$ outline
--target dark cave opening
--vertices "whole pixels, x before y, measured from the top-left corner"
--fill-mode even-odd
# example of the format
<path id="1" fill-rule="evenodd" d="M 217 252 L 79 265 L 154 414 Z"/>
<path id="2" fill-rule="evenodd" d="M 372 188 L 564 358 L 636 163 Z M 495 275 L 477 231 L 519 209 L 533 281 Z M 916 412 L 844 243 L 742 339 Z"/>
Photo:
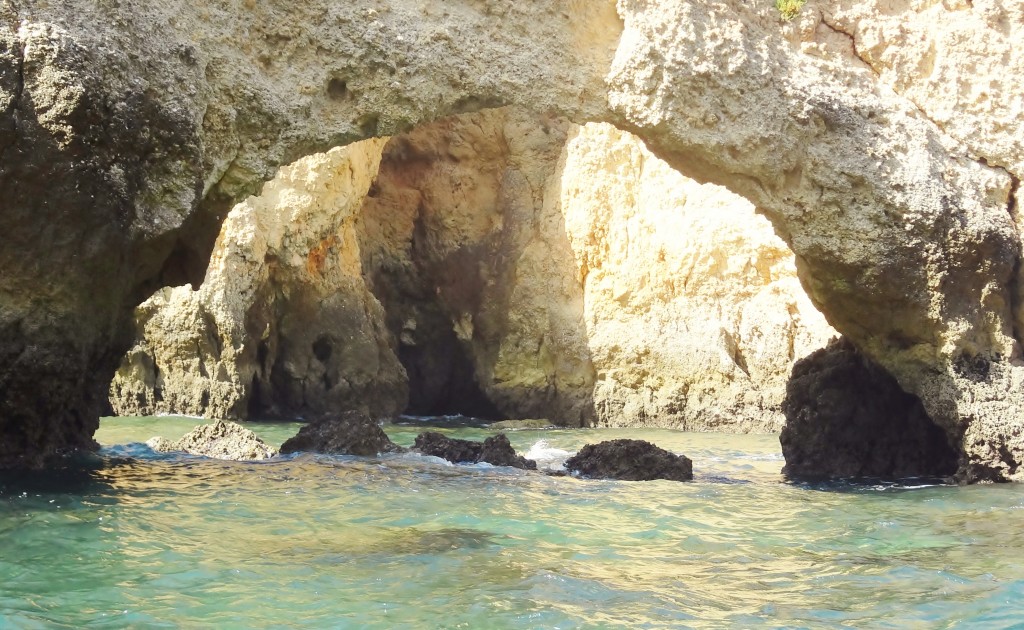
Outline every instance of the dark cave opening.
<path id="1" fill-rule="evenodd" d="M 441 328 L 428 345 L 399 345 L 398 357 L 409 377 L 409 401 L 404 413 L 409 415 L 428 416 L 460 415 L 492 420 L 506 418 L 483 391 L 477 381 L 472 363 L 452 331 Z"/>

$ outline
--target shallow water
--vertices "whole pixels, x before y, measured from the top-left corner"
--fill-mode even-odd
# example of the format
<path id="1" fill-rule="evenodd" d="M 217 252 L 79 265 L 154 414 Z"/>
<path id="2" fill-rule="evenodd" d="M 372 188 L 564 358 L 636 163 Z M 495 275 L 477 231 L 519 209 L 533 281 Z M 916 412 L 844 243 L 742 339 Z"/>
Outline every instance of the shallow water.
<path id="1" fill-rule="evenodd" d="M 507 628 L 672 627 L 1017 627 L 1024 622 L 1024 487 L 1018 485 L 966 487 L 869 485 L 794 485 L 783 481 L 777 438 L 665 431 L 516 431 L 508 434 L 518 451 L 544 455 L 541 465 L 552 468 L 585 443 L 625 436 L 645 438 L 694 459 L 695 483 L 588 481 L 486 466 L 454 466 L 435 459 L 409 455 L 370 459 L 305 455 L 262 463 L 223 462 L 153 453 L 139 442 L 159 433 L 175 439 L 198 422 L 182 418 L 105 419 L 97 438 L 106 447 L 93 465 L 41 475 L 0 477 L 0 627 L 424 627 Z M 269 442 L 279 444 L 297 430 L 297 424 L 249 424 Z M 426 423 L 410 419 L 410 425 L 386 428 L 394 440 L 408 446 Z M 482 438 L 493 432 L 480 428 L 451 426 L 443 430 L 458 437 Z"/>

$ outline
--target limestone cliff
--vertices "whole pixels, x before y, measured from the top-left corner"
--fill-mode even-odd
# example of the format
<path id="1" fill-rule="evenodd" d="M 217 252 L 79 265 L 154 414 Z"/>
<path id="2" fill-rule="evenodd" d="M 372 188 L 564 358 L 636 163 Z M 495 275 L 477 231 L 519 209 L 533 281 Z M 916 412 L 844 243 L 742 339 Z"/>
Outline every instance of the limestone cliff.
<path id="1" fill-rule="evenodd" d="M 604 124 L 583 126 L 565 149 L 559 201 L 584 292 L 584 318 L 590 352 L 597 375 L 594 398 L 601 424 L 671 426 L 690 429 L 779 430 L 783 422 L 780 406 L 793 362 L 825 344 L 834 332 L 810 303 L 796 277 L 793 254 L 749 202 L 719 187 L 699 184 L 679 174 L 651 153 L 634 137 Z"/>
<path id="2" fill-rule="evenodd" d="M 692 429 L 779 430 L 780 407 L 791 362 L 825 343 L 833 333 L 799 288 L 792 254 L 748 202 L 718 187 L 689 181 L 650 153 L 635 137 L 606 125 L 577 126 L 510 108 L 459 116 L 421 127 L 389 141 L 372 188 L 341 167 L 355 147 L 304 160 L 282 171 L 261 197 L 236 206 L 226 221 L 203 287 L 197 293 L 183 287 L 159 294 L 138 309 L 140 342 L 127 356 L 112 386 L 114 409 L 125 414 L 168 412 L 238 418 L 268 409 L 307 416 L 314 394 L 318 411 L 370 405 L 373 413 L 393 413 L 404 405 L 403 380 L 392 346 L 408 371 L 412 413 L 480 413 L 508 417 L 548 417 L 558 424 L 680 427 Z M 337 301 L 353 302 L 369 313 L 364 319 L 338 317 Z M 317 356 L 318 331 L 331 329 L 334 358 Z M 346 384 L 347 396 L 325 400 L 324 380 Z M 322 299 L 295 301 L 315 288 Z M 301 397 L 280 383 L 301 387 Z M 385 318 L 391 335 L 381 335 Z"/>
<path id="3" fill-rule="evenodd" d="M 915 394 L 961 452 L 964 479 L 1009 479 L 1024 476 L 1024 368 L 1020 363 L 1020 233 L 1015 222 L 1020 120 L 1022 8 L 1017 0 L 918 0 L 808 1 L 794 22 L 784 22 L 770 2 L 735 0 L 464 1 L 411 3 L 226 1 L 218 4 L 140 0 L 0 1 L 0 232 L 0 360 L 0 457 L 6 465 L 89 444 L 106 385 L 125 349 L 131 310 L 158 287 L 197 281 L 227 210 L 253 192 L 284 162 L 370 136 L 400 132 L 451 113 L 513 103 L 566 116 L 574 122 L 605 121 L 632 132 L 674 168 L 692 177 L 725 185 L 754 203 L 792 248 L 808 295 L 838 330 Z"/>
<path id="4" fill-rule="evenodd" d="M 574 256 L 564 232 L 564 222 L 550 189 L 558 181 L 558 163 L 570 126 L 563 120 L 532 116 L 522 111 L 491 110 L 426 126 L 394 139 L 386 151 L 374 193 L 363 209 L 364 264 L 371 286 L 384 305 L 411 379 L 411 411 L 425 413 L 458 411 L 505 417 L 547 417 L 560 424 L 585 425 L 594 421 L 592 394 L 594 377 L 582 314 L 582 288 L 576 278 Z"/>
<path id="5" fill-rule="evenodd" d="M 367 410 L 378 415 L 401 411 L 406 393 L 405 375 L 392 350 L 384 327 L 381 306 L 363 284 L 355 226 L 359 208 L 376 174 L 384 140 L 371 140 L 302 159 L 280 171 L 261 193 L 234 207 L 226 219 L 202 287 L 194 292 L 189 285 L 160 291 L 136 310 L 137 343 L 126 356 L 111 385 L 110 399 L 115 412 L 125 415 L 186 414 L 218 418 L 274 417 L 285 410 L 288 416 L 318 416 L 338 407 Z"/>
<path id="6" fill-rule="evenodd" d="M 391 141 L 361 225 L 369 234 L 362 249 L 374 290 L 383 300 L 411 377 L 416 412 L 456 411 L 466 395 L 449 396 L 450 382 L 471 378 L 500 416 L 547 417 L 560 424 L 679 427 L 700 430 L 778 430 L 782 423 L 780 407 L 792 361 L 825 344 L 833 333 L 799 287 L 791 253 L 749 203 L 723 189 L 690 181 L 651 154 L 635 137 L 606 125 L 569 126 L 556 120 L 540 120 L 519 111 L 500 110 L 429 125 Z M 471 366 L 454 372 L 438 364 L 461 355 Z M 444 397 L 455 399 L 448 408 L 435 406 Z"/>

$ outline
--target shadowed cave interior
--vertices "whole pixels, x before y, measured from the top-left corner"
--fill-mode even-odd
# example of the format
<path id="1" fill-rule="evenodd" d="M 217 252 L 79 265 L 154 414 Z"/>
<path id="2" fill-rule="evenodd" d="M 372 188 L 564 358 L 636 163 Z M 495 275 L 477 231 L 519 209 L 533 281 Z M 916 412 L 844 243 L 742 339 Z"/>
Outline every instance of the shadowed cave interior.
<path id="1" fill-rule="evenodd" d="M 263 192 L 230 210 L 202 286 L 163 289 L 136 311 L 137 339 L 110 386 L 112 407 L 119 415 L 186 414 L 242 420 L 312 418 L 357 408 L 376 416 L 459 414 L 487 419 L 543 418 L 562 426 L 643 426 L 738 432 L 781 431 L 788 472 L 793 477 L 950 475 L 956 470 L 956 452 L 916 399 L 846 342 L 826 344 L 835 335 L 801 288 L 791 251 L 747 201 L 715 186 L 700 186 L 651 155 L 638 139 L 607 125 L 579 125 L 515 109 L 496 109 L 444 119 L 390 139 L 369 140 L 298 161 L 282 170 Z M 269 234 L 259 253 L 239 236 L 252 224 Z"/>

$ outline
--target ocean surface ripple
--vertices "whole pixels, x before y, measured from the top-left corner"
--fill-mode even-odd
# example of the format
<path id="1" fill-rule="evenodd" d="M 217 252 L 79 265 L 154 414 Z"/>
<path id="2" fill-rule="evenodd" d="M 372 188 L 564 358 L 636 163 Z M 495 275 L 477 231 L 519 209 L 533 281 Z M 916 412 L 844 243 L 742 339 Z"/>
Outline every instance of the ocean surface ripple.
<path id="1" fill-rule="evenodd" d="M 197 422 L 184 418 L 106 419 L 97 438 L 106 446 L 97 458 L 57 472 L 0 476 L 0 628 L 244 627 L 661 628 L 802 627 L 1018 627 L 1024 617 L 1024 489 L 1019 485 L 954 487 L 927 482 L 796 484 L 783 479 L 777 437 L 684 433 L 665 430 L 522 430 L 508 433 L 515 447 L 553 471 L 585 443 L 628 436 L 645 439 L 694 459 L 694 483 L 595 481 L 484 465 L 460 466 L 416 454 L 368 458 L 298 455 L 257 463 L 224 462 L 151 451 L 141 442 L 155 434 L 177 437 Z M 395 441 L 408 446 L 431 419 L 413 419 L 386 429 Z M 485 427 L 441 420 L 440 431 L 477 440 L 494 433 Z M 297 430 L 297 424 L 250 424 L 271 443 L 279 444 Z"/>

